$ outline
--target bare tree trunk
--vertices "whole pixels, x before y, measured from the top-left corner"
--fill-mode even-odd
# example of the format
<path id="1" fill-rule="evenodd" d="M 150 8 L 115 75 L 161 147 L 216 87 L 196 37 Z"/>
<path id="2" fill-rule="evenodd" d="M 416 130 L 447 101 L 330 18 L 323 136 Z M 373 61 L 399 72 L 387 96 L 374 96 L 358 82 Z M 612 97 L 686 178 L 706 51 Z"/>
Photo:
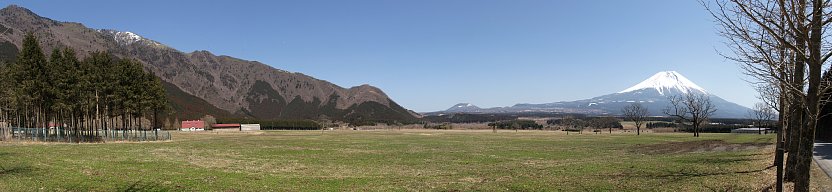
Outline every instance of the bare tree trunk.
<path id="1" fill-rule="evenodd" d="M 797 163 L 797 159 L 799 154 L 799 145 L 800 137 L 803 125 L 803 117 L 804 113 L 802 109 L 803 107 L 801 94 L 796 92 L 798 90 L 802 90 L 803 86 L 804 73 L 805 67 L 803 59 L 800 57 L 795 57 L 793 81 L 792 83 L 796 90 L 789 91 L 791 94 L 791 99 L 789 105 L 790 112 L 788 126 L 787 141 L 786 145 L 788 153 L 788 157 L 786 162 L 785 181 L 790 182 L 795 181 Z M 796 40 L 801 47 L 805 45 L 800 38 Z"/>
<path id="2" fill-rule="evenodd" d="M 98 132 L 101 119 L 100 120 L 99 105 L 99 94 L 97 89 L 95 92 L 96 105 L 95 114 L 96 118 L 95 119 L 95 129 L 94 127 L 95 136 L 98 137 L 99 135 L 99 133 Z"/>
<path id="3" fill-rule="evenodd" d="M 776 148 L 774 162 L 774 166 L 776 166 L 776 192 L 782 192 L 784 179 L 783 177 L 784 171 L 784 137 L 783 139 L 784 134 L 783 132 L 787 121 L 784 120 L 786 116 L 784 112 L 786 107 L 783 106 L 785 100 L 782 92 L 779 98 L 780 108 L 779 118 L 778 118 L 780 125 L 776 134 Z"/>
<path id="4" fill-rule="evenodd" d="M 812 19 L 810 20 L 811 34 L 808 43 L 810 51 L 810 58 L 807 64 L 809 68 L 809 80 L 806 99 L 807 117 L 808 122 L 801 132 L 798 159 L 797 163 L 798 167 L 795 184 L 795 191 L 809 191 L 810 179 L 810 173 L 814 144 L 816 125 L 817 127 L 818 107 L 820 102 L 819 93 L 822 69 L 823 64 L 821 57 L 822 29 L 823 15 L 823 9 L 825 2 L 818 0 L 813 0 L 812 11 Z"/>

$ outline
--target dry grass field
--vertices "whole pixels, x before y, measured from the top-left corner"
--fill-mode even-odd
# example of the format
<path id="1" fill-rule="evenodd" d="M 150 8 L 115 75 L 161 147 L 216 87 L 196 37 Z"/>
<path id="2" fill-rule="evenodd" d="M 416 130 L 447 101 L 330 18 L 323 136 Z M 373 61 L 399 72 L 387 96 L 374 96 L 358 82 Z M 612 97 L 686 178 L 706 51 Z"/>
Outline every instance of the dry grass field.
<path id="1" fill-rule="evenodd" d="M 391 190 L 422 191 L 484 190 L 537 191 L 759 191 L 771 187 L 775 170 L 770 167 L 773 135 L 704 134 L 699 139 L 687 134 L 661 134 L 649 133 L 638 136 L 631 133 L 595 134 L 589 133 L 568 135 L 559 131 L 501 131 L 493 134 L 490 130 L 445 131 L 429 130 L 377 130 L 373 131 L 271 131 L 238 133 L 174 133 L 174 140 L 169 142 L 84 144 L 0 143 L 0 191 L 344 191 L 387 191 Z M 813 178 L 821 191 L 830 180 L 818 171 Z"/>

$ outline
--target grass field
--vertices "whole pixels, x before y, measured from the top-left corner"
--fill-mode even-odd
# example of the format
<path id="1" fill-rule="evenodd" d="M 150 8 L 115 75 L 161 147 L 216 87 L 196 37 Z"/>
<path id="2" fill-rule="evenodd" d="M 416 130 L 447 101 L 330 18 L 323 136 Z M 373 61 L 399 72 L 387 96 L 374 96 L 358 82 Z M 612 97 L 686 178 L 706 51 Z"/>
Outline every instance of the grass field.
<path id="1" fill-rule="evenodd" d="M 384 131 L 278 131 L 243 133 L 174 133 L 174 141 L 151 143 L 72 144 L 0 143 L 0 191 L 288 191 L 354 190 L 358 191 L 419 190 L 517 190 L 526 191 L 551 190 L 574 191 L 598 190 L 629 191 L 637 190 L 660 191 L 759 191 L 771 185 L 774 169 L 768 167 L 771 163 L 773 135 L 704 134 L 699 139 L 687 134 L 598 134 L 566 135 L 562 132 L 534 131 L 530 132 L 446 131 L 389 130 Z"/>

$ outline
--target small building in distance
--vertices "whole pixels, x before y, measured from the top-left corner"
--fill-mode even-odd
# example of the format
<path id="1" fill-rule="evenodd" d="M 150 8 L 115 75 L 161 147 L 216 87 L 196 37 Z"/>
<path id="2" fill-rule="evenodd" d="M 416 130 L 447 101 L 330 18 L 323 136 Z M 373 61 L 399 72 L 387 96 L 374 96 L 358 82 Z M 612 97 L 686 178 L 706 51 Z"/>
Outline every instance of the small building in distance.
<path id="1" fill-rule="evenodd" d="M 241 124 L 213 124 L 210 128 L 214 131 L 240 131 L 241 129 Z"/>
<path id="2" fill-rule="evenodd" d="M 241 131 L 257 131 L 261 130 L 261 128 L 260 124 L 241 124 L 240 132 Z"/>
<path id="3" fill-rule="evenodd" d="M 753 134 L 768 133 L 770 129 L 766 128 L 739 128 L 731 130 L 731 133 L 748 133 Z"/>
<path id="4" fill-rule="evenodd" d="M 182 121 L 181 124 L 180 131 L 204 131 L 205 127 L 205 122 L 200 120 L 195 120 L 189 121 L 185 120 L 187 121 Z"/>

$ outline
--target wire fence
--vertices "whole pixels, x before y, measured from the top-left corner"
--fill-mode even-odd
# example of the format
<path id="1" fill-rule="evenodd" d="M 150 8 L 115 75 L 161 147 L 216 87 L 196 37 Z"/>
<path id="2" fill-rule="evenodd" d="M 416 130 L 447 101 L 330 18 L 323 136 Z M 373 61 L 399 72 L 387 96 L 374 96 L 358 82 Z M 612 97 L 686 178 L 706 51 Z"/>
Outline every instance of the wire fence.
<path id="1" fill-rule="evenodd" d="M 137 142 L 146 141 L 161 141 L 172 140 L 170 132 L 156 129 L 154 130 L 77 130 L 61 128 L 25 128 L 10 127 L 6 128 L 0 128 L 0 141 L 21 141 L 44 142 L 66 142 L 77 143 L 131 141 Z"/>

